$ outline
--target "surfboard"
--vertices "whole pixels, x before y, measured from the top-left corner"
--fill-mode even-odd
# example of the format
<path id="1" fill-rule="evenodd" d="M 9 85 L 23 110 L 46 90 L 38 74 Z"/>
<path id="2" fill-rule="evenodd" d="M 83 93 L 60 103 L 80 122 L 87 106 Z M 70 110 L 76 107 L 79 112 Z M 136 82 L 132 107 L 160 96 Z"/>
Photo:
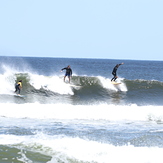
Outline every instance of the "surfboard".
<path id="1" fill-rule="evenodd" d="M 16 97 L 25 98 L 27 96 L 25 95 L 21 95 L 13 93 L 4 93 L 6 94 L 2 94 L 0 95 L 7 96 L 12 96 Z"/>
<path id="2" fill-rule="evenodd" d="M 77 85 L 69 83 L 70 82 L 65 82 L 66 84 L 72 87 L 82 87 L 79 85 Z"/>
<path id="3" fill-rule="evenodd" d="M 16 94 L 13 96 L 24 98 L 26 96 L 24 95 L 20 95 Z"/>
<path id="4" fill-rule="evenodd" d="M 77 85 L 72 84 L 68 84 L 72 87 L 82 87 Z"/>
<path id="5" fill-rule="evenodd" d="M 114 85 L 118 85 L 122 83 L 112 82 L 110 82 Z"/>

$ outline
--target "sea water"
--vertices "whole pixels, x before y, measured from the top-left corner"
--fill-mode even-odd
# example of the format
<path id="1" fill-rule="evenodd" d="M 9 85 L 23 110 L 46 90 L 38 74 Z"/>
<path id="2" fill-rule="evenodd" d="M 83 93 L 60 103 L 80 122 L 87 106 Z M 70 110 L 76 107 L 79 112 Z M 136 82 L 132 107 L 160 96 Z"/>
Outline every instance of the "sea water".
<path id="1" fill-rule="evenodd" d="M 0 162 L 5 163 L 97 163 L 118 163 L 122 162 L 129 163 L 162 163 L 163 143 L 163 74 L 162 70 L 163 66 L 163 61 L 146 61 L 124 60 L 94 59 L 49 58 L 21 57 L 0 57 Z M 62 82 L 65 72 L 61 72 L 61 69 L 69 65 L 71 66 L 73 73 L 71 84 Z M 110 80 L 113 77 L 111 73 L 114 65 L 124 62 L 124 64 L 119 67 L 117 72 L 119 85 L 113 85 Z M 14 96 L 15 84 L 18 80 L 23 80 L 23 88 L 21 91 L 22 97 L 18 97 Z"/>

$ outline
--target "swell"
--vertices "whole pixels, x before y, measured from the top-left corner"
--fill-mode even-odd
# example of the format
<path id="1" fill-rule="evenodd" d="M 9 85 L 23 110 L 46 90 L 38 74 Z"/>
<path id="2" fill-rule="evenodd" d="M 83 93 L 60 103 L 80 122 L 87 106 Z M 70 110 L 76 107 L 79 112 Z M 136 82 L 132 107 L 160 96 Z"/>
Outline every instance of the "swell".
<path id="1" fill-rule="evenodd" d="M 129 89 L 130 90 L 140 90 L 144 89 L 149 90 L 163 90 L 163 82 L 158 81 L 154 80 L 143 80 L 139 79 L 135 80 L 129 80 L 125 79 L 124 81 Z"/>

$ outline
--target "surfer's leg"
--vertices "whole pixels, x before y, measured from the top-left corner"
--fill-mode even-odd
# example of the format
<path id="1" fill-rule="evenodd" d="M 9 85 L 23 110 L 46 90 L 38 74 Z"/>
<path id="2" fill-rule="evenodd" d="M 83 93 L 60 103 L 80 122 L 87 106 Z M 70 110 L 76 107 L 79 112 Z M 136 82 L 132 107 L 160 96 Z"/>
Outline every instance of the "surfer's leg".
<path id="1" fill-rule="evenodd" d="M 18 86 L 18 94 L 20 94 L 20 88 Z"/>
<path id="2" fill-rule="evenodd" d="M 69 82 L 70 84 L 70 74 L 66 75 L 68 76 Z"/>
<path id="3" fill-rule="evenodd" d="M 64 83 L 65 81 L 66 76 L 68 76 L 67 72 L 64 77 Z"/>
<path id="4" fill-rule="evenodd" d="M 115 76 L 114 79 L 115 82 L 118 77 L 116 76 Z"/>
<path id="5" fill-rule="evenodd" d="M 64 81 L 65 83 L 66 74 L 64 77 Z"/>
<path id="6" fill-rule="evenodd" d="M 115 81 L 116 80 L 116 76 L 114 74 L 114 76 L 111 80 L 111 81 Z"/>
<path id="7" fill-rule="evenodd" d="M 111 80 L 111 81 L 114 80 L 114 76 Z"/>
<path id="8" fill-rule="evenodd" d="M 15 86 L 15 92 L 19 91 L 18 90 L 18 86 Z"/>
<path id="9" fill-rule="evenodd" d="M 113 78 L 112 77 L 111 82 L 112 80 L 116 80 L 115 77 L 116 77 L 116 73 L 114 72 L 112 72 Z"/>

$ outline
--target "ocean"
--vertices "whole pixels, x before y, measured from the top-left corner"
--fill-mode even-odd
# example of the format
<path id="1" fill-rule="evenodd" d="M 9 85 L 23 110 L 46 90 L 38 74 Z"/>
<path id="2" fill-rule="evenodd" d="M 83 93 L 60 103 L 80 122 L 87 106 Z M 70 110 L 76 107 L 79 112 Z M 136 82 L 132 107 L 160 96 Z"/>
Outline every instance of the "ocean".
<path id="1" fill-rule="evenodd" d="M 0 59 L 0 163 L 122 163 L 162 163 L 163 141 L 163 61 L 118 60 L 108 59 L 51 58 L 27 57 L 9 57 L 1 56 Z M 71 84 L 67 83 L 68 79 L 66 77 L 66 82 L 62 82 L 66 71 L 61 72 L 61 69 L 69 65 L 71 66 L 73 73 L 71 80 Z M 124 62 L 117 70 L 119 85 L 113 85 L 110 81 L 112 77 L 112 71 L 115 65 Z M 22 97 L 15 96 L 15 83 L 21 79 L 23 87 L 20 93 Z"/>

